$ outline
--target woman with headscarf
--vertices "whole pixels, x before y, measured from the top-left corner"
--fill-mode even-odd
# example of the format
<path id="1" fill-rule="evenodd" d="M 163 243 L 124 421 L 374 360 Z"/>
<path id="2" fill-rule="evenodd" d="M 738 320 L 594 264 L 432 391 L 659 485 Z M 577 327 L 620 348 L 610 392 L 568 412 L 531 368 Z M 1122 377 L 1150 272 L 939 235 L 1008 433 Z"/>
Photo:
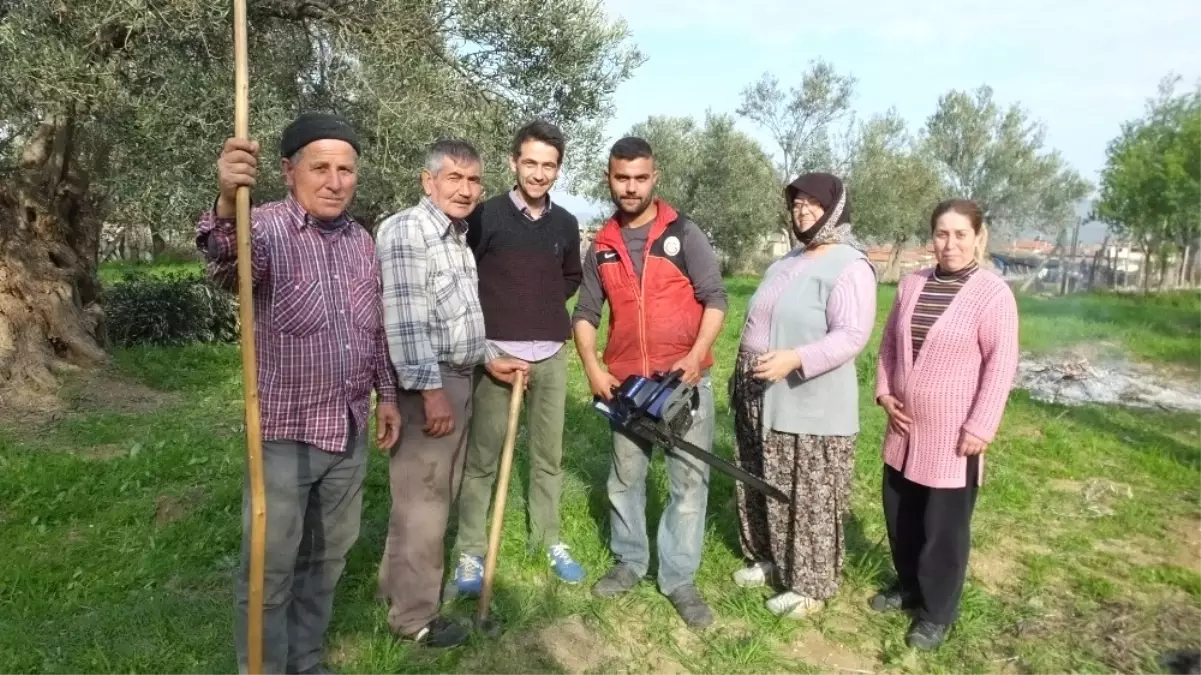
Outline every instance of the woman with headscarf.
<path id="1" fill-rule="evenodd" d="M 767 601 L 767 608 L 776 615 L 800 618 L 821 608 L 838 591 L 844 559 L 843 522 L 849 510 L 858 423 L 858 391 L 855 358 L 868 342 L 876 312 L 876 273 L 851 231 L 849 200 L 841 179 L 826 173 L 804 174 L 784 189 L 798 245 L 769 268 L 749 304 L 730 392 L 736 428 L 738 463 L 790 495 L 791 506 L 737 486 L 741 545 L 749 564 L 733 574 L 735 583 L 745 588 L 774 584 L 779 592 Z"/>

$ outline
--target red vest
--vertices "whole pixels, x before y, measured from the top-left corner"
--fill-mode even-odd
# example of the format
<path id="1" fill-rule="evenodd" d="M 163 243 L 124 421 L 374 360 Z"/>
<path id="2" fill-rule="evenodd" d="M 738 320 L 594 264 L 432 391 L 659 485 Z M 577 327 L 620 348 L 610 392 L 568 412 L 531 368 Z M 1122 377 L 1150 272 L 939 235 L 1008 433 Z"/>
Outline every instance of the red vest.
<path id="1" fill-rule="evenodd" d="M 637 277 L 617 221 L 610 217 L 595 239 L 596 258 L 600 281 L 610 306 L 608 337 L 602 360 L 618 381 L 635 374 L 648 377 L 657 372 L 666 372 L 692 349 L 699 333 L 704 307 L 696 298 L 692 281 L 687 275 L 682 243 L 685 220 L 667 203 L 657 199 L 657 217 L 650 227 L 644 255 L 641 280 Z M 711 350 L 702 359 L 702 370 L 712 366 L 714 360 Z"/>

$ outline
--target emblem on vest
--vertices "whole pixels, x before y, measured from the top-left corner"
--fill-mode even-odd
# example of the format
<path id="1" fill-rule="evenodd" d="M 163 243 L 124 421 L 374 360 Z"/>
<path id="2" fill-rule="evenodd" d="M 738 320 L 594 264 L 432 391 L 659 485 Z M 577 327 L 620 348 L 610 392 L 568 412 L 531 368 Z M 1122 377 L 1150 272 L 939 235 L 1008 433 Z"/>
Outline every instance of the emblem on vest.
<path id="1" fill-rule="evenodd" d="M 618 252 L 610 250 L 606 250 L 604 251 L 598 251 L 596 255 L 597 264 L 601 264 L 617 262 L 619 258 Z"/>
<path id="2" fill-rule="evenodd" d="M 678 237 L 673 235 L 668 237 L 664 241 L 664 251 L 667 256 L 676 256 L 680 251 L 681 247 L 681 243 Z"/>

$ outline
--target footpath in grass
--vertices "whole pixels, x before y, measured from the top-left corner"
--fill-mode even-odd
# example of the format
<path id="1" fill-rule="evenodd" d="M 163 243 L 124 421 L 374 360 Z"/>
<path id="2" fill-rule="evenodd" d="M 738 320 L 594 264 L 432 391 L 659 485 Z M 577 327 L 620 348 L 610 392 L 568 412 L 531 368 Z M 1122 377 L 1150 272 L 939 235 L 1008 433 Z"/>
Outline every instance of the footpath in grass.
<path id="1" fill-rule="evenodd" d="M 338 596 L 329 645 L 330 665 L 341 672 L 1150 672 L 1161 651 L 1201 646 L 1201 509 L 1198 504 L 1201 446 L 1197 415 L 1093 406 L 1070 408 L 1040 403 L 1017 390 L 993 447 L 973 531 L 974 545 L 961 619 L 945 648 L 929 656 L 904 647 L 905 617 L 875 615 L 865 605 L 873 590 L 891 577 L 879 499 L 883 416 L 868 400 L 879 328 L 859 364 L 864 398 L 853 511 L 846 537 L 849 555 L 842 592 L 823 613 L 805 621 L 776 620 L 762 607 L 767 591 L 736 589 L 729 578 L 740 564 L 732 482 L 718 475 L 712 485 L 700 587 L 718 614 L 718 624 L 701 634 L 687 631 L 649 579 L 626 598 L 599 601 L 587 586 L 554 583 L 543 555 L 526 550 L 524 500 L 527 467 L 523 437 L 519 441 L 495 596 L 505 633 L 498 639 L 475 638 L 465 647 L 443 653 L 396 644 L 387 633 L 384 608 L 374 600 L 376 570 L 386 530 L 388 499 L 385 457 L 372 451 L 361 539 L 353 550 Z M 67 385 L 61 412 L 0 428 L 0 672 L 232 672 L 232 579 L 238 548 L 243 455 L 239 358 L 233 345 L 120 351 L 111 370 Z M 1109 341 L 1134 358 L 1188 367 L 1199 362 L 1199 298 L 1184 294 L 1153 299 L 1104 296 L 1021 300 L 1023 348 L 1047 352 L 1079 342 Z M 566 430 L 563 535 L 594 581 L 609 566 L 604 485 L 608 469 L 608 438 L 603 420 L 589 409 L 586 383 L 573 358 Z M 733 305 L 713 376 L 722 393 L 753 279 L 729 280 Z M 734 439 L 724 395 L 719 397 L 717 451 L 729 457 Z M 663 507 L 666 481 L 657 457 L 649 493 L 652 524 Z M 446 607 L 451 614 L 470 618 L 475 604 L 465 600 Z M 880 294 L 879 325 L 891 306 L 892 290 Z"/>

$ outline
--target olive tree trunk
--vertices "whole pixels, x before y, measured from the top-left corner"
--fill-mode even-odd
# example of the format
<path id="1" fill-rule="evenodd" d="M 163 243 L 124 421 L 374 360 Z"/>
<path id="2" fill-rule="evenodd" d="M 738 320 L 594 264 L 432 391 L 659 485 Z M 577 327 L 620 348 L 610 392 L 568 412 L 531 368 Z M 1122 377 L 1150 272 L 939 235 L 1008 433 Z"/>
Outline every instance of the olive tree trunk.
<path id="1" fill-rule="evenodd" d="M 0 181 L 0 403 L 19 403 L 55 389 L 60 373 L 104 362 L 103 314 L 98 303 L 99 287 L 97 269 L 100 222 L 88 191 L 87 180 L 74 164 L 73 139 L 74 125 L 70 114 L 49 114 L 25 146 L 16 172 Z"/>

